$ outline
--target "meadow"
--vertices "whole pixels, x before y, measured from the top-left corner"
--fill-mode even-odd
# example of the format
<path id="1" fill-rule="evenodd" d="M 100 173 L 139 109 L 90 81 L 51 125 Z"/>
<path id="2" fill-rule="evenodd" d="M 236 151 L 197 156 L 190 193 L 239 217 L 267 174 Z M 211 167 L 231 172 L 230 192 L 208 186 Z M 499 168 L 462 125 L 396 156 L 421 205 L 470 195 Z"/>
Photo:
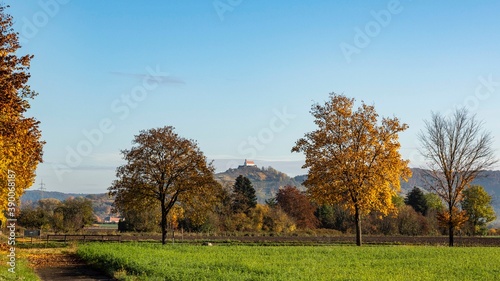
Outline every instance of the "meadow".
<path id="1" fill-rule="evenodd" d="M 365 246 L 361 247 L 351 246 L 277 246 L 231 245 L 200 246 L 196 245 L 161 245 L 157 243 L 87 243 L 79 246 L 77 252 L 80 257 L 110 272 L 121 280 L 497 280 L 500 275 L 500 249 L 495 247 L 457 247 L 453 248 L 430 246 Z"/>

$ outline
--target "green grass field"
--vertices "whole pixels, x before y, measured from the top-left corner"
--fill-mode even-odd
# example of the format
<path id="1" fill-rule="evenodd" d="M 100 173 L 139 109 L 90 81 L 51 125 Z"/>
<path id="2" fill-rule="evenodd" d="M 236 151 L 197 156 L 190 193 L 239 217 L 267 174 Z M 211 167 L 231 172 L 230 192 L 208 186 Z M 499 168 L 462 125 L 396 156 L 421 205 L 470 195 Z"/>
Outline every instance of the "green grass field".
<path id="1" fill-rule="evenodd" d="M 114 271 L 124 280 L 500 280 L 500 249 L 491 247 L 454 248 L 429 246 L 365 246 L 361 247 L 349 246 L 251 246 L 217 245 L 212 247 L 191 245 L 162 245 L 153 243 L 90 243 L 79 246 L 77 253 L 84 259 L 105 269 Z"/>
<path id="2" fill-rule="evenodd" d="M 118 227 L 118 224 L 97 224 L 94 226 L 96 226 L 103 229 L 116 229 L 117 231 Z"/>

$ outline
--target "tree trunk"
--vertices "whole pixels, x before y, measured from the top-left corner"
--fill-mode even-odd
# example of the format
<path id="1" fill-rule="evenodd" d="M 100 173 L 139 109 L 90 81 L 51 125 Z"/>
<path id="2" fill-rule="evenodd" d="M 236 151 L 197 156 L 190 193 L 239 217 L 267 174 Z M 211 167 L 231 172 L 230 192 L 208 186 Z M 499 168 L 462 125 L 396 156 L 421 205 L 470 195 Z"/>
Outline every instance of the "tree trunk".
<path id="1" fill-rule="evenodd" d="M 165 209 L 165 204 L 164 200 L 161 200 L 161 220 L 162 238 L 162 245 L 164 245 L 166 244 L 167 228 L 167 213 Z"/>
<path id="2" fill-rule="evenodd" d="M 454 227 L 450 225 L 449 230 L 449 246 L 452 247 L 454 246 Z"/>
<path id="3" fill-rule="evenodd" d="M 361 246 L 362 245 L 362 241 L 361 224 L 361 216 L 359 210 L 359 209 L 356 205 L 355 208 L 355 215 L 356 233 L 356 244 L 357 246 Z"/>
<path id="4" fill-rule="evenodd" d="M 454 245 L 454 230 L 453 215 L 453 211 L 451 207 L 450 206 L 450 210 L 449 227 L 449 247 L 453 247 Z"/>

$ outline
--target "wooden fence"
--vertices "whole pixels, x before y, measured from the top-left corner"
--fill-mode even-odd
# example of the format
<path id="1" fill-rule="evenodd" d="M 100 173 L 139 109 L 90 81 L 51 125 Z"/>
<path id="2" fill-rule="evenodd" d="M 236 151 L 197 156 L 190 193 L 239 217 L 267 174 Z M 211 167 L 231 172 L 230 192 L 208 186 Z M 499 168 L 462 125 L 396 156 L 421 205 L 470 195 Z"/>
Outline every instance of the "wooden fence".
<path id="1" fill-rule="evenodd" d="M 68 242 L 69 241 L 80 241 L 87 242 L 91 241 L 112 242 L 121 242 L 121 235 L 108 235 L 86 234 L 50 234 L 52 235 L 47 235 L 46 240 L 47 244 L 50 241 Z"/>

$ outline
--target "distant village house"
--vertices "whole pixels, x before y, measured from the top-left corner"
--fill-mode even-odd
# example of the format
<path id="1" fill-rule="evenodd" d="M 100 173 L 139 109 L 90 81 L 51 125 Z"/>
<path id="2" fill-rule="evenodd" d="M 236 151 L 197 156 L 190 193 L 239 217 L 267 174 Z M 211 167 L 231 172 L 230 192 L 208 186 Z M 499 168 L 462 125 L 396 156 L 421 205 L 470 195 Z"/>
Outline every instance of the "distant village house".
<path id="1" fill-rule="evenodd" d="M 104 219 L 104 223 L 118 223 L 120 220 L 120 218 L 118 217 L 105 217 Z"/>

